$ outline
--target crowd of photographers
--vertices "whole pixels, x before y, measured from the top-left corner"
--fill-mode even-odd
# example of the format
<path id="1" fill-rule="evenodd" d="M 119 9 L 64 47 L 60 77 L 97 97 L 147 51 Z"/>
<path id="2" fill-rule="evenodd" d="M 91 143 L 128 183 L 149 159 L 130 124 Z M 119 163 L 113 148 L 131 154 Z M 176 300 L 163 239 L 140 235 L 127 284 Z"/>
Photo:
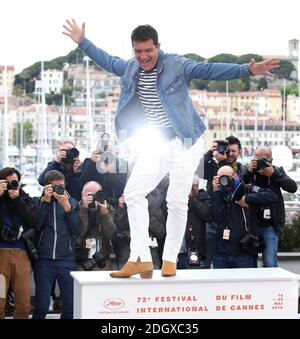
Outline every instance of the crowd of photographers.
<path id="1" fill-rule="evenodd" d="M 126 200 L 123 193 L 128 176 L 126 164 L 119 159 L 109 139 L 109 135 L 104 134 L 97 148 L 92 155 L 81 164 L 76 146 L 71 140 L 62 140 L 58 145 L 56 159 L 50 162 L 39 178 L 39 182 L 44 188 L 42 196 L 32 198 L 20 187 L 21 175 L 15 168 L 0 169 L 0 273 L 6 278 L 5 292 L 13 291 L 15 305 L 14 318 L 28 318 L 31 308 L 31 274 L 33 269 L 35 289 L 35 302 L 32 318 L 37 319 L 46 318 L 55 284 L 59 287 L 61 303 L 61 318 L 73 318 L 73 283 L 70 272 L 76 270 L 110 270 L 119 269 L 127 262 L 130 252 L 130 231 L 127 213 Z M 248 166 L 242 166 L 238 161 L 241 151 L 241 144 L 237 138 L 231 136 L 223 140 L 216 140 L 199 163 L 189 197 L 186 231 L 178 258 L 177 269 L 224 268 L 257 268 L 258 253 L 262 253 L 264 267 L 276 267 L 278 239 L 284 226 L 285 214 L 281 189 L 292 193 L 297 191 L 297 184 L 280 168 L 272 165 L 272 151 L 267 147 L 258 148 Z M 166 176 L 147 197 L 149 206 L 149 244 L 156 268 L 160 268 L 166 232 L 167 206 L 165 199 L 170 179 Z M 0 319 L 5 317 L 5 299 L 0 297 Z M 199 176 L 207 180 L 206 190 L 199 188 Z"/>

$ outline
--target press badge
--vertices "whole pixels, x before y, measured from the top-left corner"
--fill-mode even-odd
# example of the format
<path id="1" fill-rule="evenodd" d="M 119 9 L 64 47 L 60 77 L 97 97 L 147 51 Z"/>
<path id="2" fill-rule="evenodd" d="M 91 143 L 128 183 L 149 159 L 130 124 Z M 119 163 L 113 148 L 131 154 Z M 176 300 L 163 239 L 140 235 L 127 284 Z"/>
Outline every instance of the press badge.
<path id="1" fill-rule="evenodd" d="M 267 220 L 271 219 L 271 212 L 269 208 L 265 208 L 267 209 L 264 209 L 263 218 Z"/>
<path id="2" fill-rule="evenodd" d="M 230 234 L 230 230 L 228 229 L 224 229 L 223 234 L 223 239 L 225 240 L 229 240 Z"/>

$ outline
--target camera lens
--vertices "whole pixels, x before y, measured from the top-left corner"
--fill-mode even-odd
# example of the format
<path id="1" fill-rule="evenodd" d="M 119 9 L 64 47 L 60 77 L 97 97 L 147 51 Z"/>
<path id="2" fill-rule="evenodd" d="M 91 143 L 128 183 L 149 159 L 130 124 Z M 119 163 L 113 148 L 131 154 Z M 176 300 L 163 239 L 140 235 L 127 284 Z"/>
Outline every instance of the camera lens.
<path id="1" fill-rule="evenodd" d="M 262 157 L 258 159 L 257 160 L 257 170 L 263 169 L 269 167 L 269 161 L 266 157 Z"/>
<path id="2" fill-rule="evenodd" d="M 57 193 L 59 195 L 64 195 L 65 187 L 62 185 L 53 185 L 52 187 L 55 193 Z"/>
<path id="3" fill-rule="evenodd" d="M 96 192 L 95 195 L 95 200 L 102 204 L 104 203 L 106 198 L 105 193 L 103 190 L 100 190 Z"/>
<path id="4" fill-rule="evenodd" d="M 232 183 L 233 179 L 233 178 L 227 175 L 222 175 L 221 177 L 220 175 L 219 182 L 220 186 L 223 187 L 230 187 Z"/>
<path id="5" fill-rule="evenodd" d="M 226 150 L 224 146 L 220 145 L 217 147 L 217 151 L 222 154 L 224 154 Z"/>
<path id="6" fill-rule="evenodd" d="M 16 180 L 12 180 L 12 181 L 7 183 L 7 189 L 10 190 L 10 189 L 13 190 L 17 190 L 19 186 L 19 182 Z"/>

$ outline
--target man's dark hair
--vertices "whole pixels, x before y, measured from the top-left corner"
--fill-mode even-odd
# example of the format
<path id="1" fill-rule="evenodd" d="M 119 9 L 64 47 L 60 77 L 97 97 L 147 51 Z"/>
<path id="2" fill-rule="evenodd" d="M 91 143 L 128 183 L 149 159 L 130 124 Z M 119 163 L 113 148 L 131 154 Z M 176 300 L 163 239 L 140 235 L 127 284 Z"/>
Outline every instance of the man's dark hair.
<path id="1" fill-rule="evenodd" d="M 17 175 L 18 179 L 19 182 L 21 178 L 21 176 L 20 172 L 16 169 L 12 167 L 6 167 L 0 170 L 0 180 L 4 180 L 9 176 L 15 173 Z"/>
<path id="2" fill-rule="evenodd" d="M 65 182 L 65 176 L 60 172 L 56 170 L 50 170 L 50 171 L 46 173 L 44 183 L 46 185 L 50 184 L 54 181 L 59 180 L 64 180 Z"/>
<path id="3" fill-rule="evenodd" d="M 227 136 L 225 140 L 227 140 L 229 145 L 233 145 L 234 144 L 238 145 L 239 151 L 241 148 L 241 144 L 240 140 L 236 137 L 232 136 Z"/>
<path id="4" fill-rule="evenodd" d="M 148 25 L 140 25 L 134 29 L 131 35 L 132 46 L 134 42 L 144 42 L 150 39 L 152 39 L 155 46 L 156 45 L 158 44 L 158 34 L 157 32 L 152 26 Z"/>

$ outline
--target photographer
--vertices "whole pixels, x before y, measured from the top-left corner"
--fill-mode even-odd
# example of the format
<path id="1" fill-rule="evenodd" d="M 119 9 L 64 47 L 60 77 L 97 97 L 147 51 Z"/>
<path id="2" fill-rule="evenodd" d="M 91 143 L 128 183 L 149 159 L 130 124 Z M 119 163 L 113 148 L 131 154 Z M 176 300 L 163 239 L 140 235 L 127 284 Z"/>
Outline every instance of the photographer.
<path id="1" fill-rule="evenodd" d="M 195 174 L 191 192 L 189 196 L 187 225 L 184 239 L 181 251 L 178 256 L 177 269 L 196 269 L 205 268 L 204 262 L 206 255 L 206 229 L 205 222 L 212 222 L 211 205 L 211 201 L 210 197 L 206 191 L 202 189 L 199 190 L 199 177 Z"/>
<path id="2" fill-rule="evenodd" d="M 77 249 L 76 247 L 77 263 L 80 270 L 112 270 L 112 264 L 110 261 L 109 255 L 111 251 L 110 241 L 116 233 L 117 229 L 109 213 L 110 208 L 106 200 L 106 197 L 101 185 L 94 181 L 90 181 L 84 185 L 82 192 L 82 198 L 79 204 L 79 211 L 81 223 L 81 229 L 79 238 L 76 239 Z M 91 245 L 94 239 L 95 245 L 95 253 L 91 253 L 92 251 Z"/>
<path id="3" fill-rule="evenodd" d="M 86 158 L 83 163 L 80 181 L 81 188 L 88 182 L 93 181 L 99 182 L 106 194 L 108 203 L 117 209 L 118 204 L 118 200 L 123 193 L 127 177 L 127 167 L 121 170 L 120 162 L 114 150 L 111 142 L 107 133 L 104 134 L 98 144 L 97 150 L 93 152 L 90 158 Z"/>
<path id="4" fill-rule="evenodd" d="M 233 136 L 229 136 L 223 140 L 214 140 L 210 149 L 208 152 L 204 154 L 204 158 L 200 160 L 200 163 L 196 172 L 199 177 L 202 177 L 207 180 L 206 188 L 207 192 L 211 197 L 213 190 L 213 178 L 217 175 L 217 171 L 223 166 L 231 166 L 240 178 L 242 174 L 242 166 L 237 160 L 241 153 L 241 144 L 239 139 Z M 206 257 L 204 265 L 204 268 L 211 268 L 213 257 L 213 253 L 215 246 L 216 238 L 216 234 L 217 224 L 213 223 L 206 223 Z"/>
<path id="5" fill-rule="evenodd" d="M 114 251 L 116 255 L 116 261 L 117 269 L 121 269 L 128 260 L 130 253 L 130 230 L 126 204 L 124 195 L 123 193 L 119 199 L 119 203 L 118 207 L 114 209 L 113 214 L 113 219 L 117 228 L 117 232 L 115 236 L 112 240 Z"/>
<path id="6" fill-rule="evenodd" d="M 216 247 L 213 262 L 214 268 L 249 268 L 256 267 L 256 258 L 257 252 L 260 248 L 256 235 L 259 208 L 262 206 L 269 206 L 273 204 L 278 200 L 276 196 L 270 189 L 265 189 L 250 185 L 247 186 L 241 182 L 238 176 L 230 166 L 223 166 L 218 171 L 213 180 L 212 207 L 212 214 L 214 221 L 218 224 L 216 240 Z M 250 243 L 244 244 L 245 237 L 257 240 Z"/>
<path id="7" fill-rule="evenodd" d="M 29 257 L 27 253 L 28 249 L 27 244 L 22 235 L 33 232 L 36 225 L 35 209 L 32 199 L 20 187 L 20 183 L 21 175 L 15 168 L 7 167 L 0 171 L 0 274 L 4 275 L 6 294 L 10 285 L 14 294 L 15 304 L 14 319 L 27 319 L 31 308 L 30 302 L 31 290 L 31 265 Z M 0 299 L 0 318 L 4 318 L 5 306 L 6 299 Z"/>
<path id="8" fill-rule="evenodd" d="M 264 243 L 266 247 L 263 253 L 263 261 L 264 267 L 277 267 L 278 265 L 277 259 L 278 237 L 281 233 L 285 224 L 285 209 L 281 189 L 290 193 L 295 193 L 297 190 L 297 183 L 287 175 L 282 167 L 277 167 L 272 165 L 272 153 L 269 147 L 261 147 L 256 150 L 255 154 L 243 176 L 244 183 L 252 183 L 259 186 L 259 187 L 268 188 L 276 194 L 278 201 L 276 204 L 262 208 L 260 212 L 259 225 L 258 233 L 259 237 Z"/>
<path id="9" fill-rule="evenodd" d="M 65 189 L 65 179 L 62 173 L 55 170 L 50 170 L 45 176 L 45 184 L 43 196 L 39 205 L 37 214 L 38 220 L 38 224 L 37 229 L 39 238 L 38 247 L 39 260 L 36 261 L 34 267 L 34 274 L 36 290 L 36 304 L 33 314 L 33 319 L 44 319 L 49 309 L 50 299 L 53 284 L 57 279 L 60 290 L 60 294 L 62 301 L 62 310 L 61 319 L 73 318 L 73 280 L 69 273 L 76 270 L 75 249 L 74 237 L 79 235 L 80 227 L 80 223 L 78 211 L 78 204 L 76 200 L 70 197 Z"/>
<path id="10" fill-rule="evenodd" d="M 44 186 L 45 176 L 50 170 L 56 170 L 60 172 L 64 175 L 66 184 L 66 189 L 71 196 L 78 201 L 81 199 L 80 180 L 81 172 L 81 164 L 79 158 L 79 151 L 75 147 L 75 145 L 73 141 L 66 139 L 59 141 L 57 150 L 56 159 L 48 163 L 47 167 L 40 175 L 38 180 L 40 185 Z"/>

